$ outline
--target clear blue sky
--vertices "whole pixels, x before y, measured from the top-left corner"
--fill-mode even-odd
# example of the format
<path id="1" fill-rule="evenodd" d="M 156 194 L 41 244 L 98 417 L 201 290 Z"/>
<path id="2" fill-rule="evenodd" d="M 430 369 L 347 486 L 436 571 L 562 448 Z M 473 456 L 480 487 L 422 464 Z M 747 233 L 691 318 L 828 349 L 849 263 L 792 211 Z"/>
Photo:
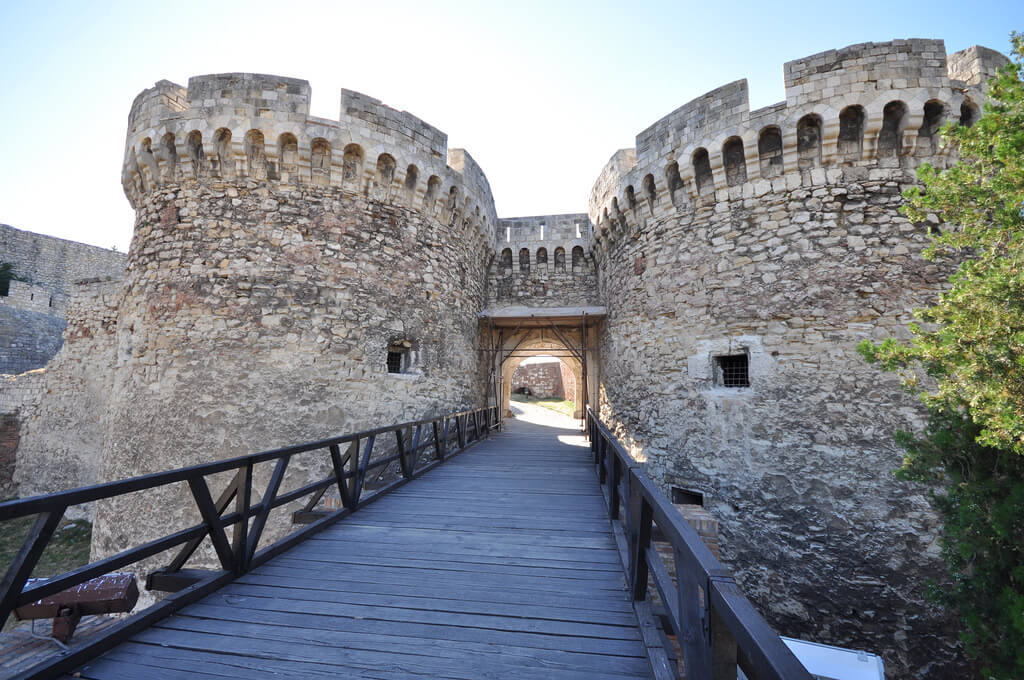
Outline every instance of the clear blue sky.
<path id="1" fill-rule="evenodd" d="M 585 211 L 589 189 L 606 160 L 618 148 L 632 146 L 636 133 L 685 102 L 729 81 L 748 78 L 753 108 L 783 100 L 782 65 L 786 61 L 853 43 L 915 37 L 944 39 L 950 53 L 977 43 L 1007 52 L 1010 30 L 1024 30 L 1024 0 L 959 0 L 955 2 L 632 2 L 436 2 L 397 0 L 386 2 L 216 2 L 31 2 L 0 0 L 0 61 L 3 77 L 0 122 L 5 133 L 0 152 L 0 221 L 26 230 L 127 250 L 134 216 L 120 188 L 120 173 L 127 115 L 135 94 L 163 78 L 185 85 L 190 75 L 236 71 L 271 73 L 310 80 L 313 90 L 312 114 L 336 119 L 340 87 L 352 88 L 412 113 L 449 134 L 449 146 L 467 148 L 489 176 L 500 216 Z"/>

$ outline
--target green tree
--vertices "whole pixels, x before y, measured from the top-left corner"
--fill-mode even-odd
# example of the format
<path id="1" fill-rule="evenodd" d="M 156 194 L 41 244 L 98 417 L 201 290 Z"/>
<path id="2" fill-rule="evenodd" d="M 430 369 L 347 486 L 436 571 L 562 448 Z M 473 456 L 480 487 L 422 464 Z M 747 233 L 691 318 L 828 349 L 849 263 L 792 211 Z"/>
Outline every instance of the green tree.
<path id="1" fill-rule="evenodd" d="M 950 584 L 932 588 L 937 600 L 959 611 L 963 624 L 962 638 L 969 654 L 978 660 L 987 678 L 1024 678 L 1024 266 L 1021 249 L 1024 244 L 1024 35 L 1011 35 L 1014 58 L 990 83 L 984 116 L 970 128 L 948 123 L 941 135 L 959 153 L 960 162 L 944 172 L 923 164 L 917 174 L 923 186 L 906 190 L 904 213 L 918 223 L 937 217 L 944 226 L 925 251 L 925 257 L 954 256 L 962 261 L 936 305 L 916 312 L 922 324 L 912 325 L 913 340 L 905 345 L 890 338 L 877 346 L 865 341 L 859 349 L 868 360 L 900 373 L 907 388 L 918 391 L 920 370 L 932 378 L 922 396 L 929 410 L 928 426 L 921 434 L 900 433 L 897 439 L 906 452 L 898 477 L 935 484 L 932 503 L 944 520 L 942 552 L 950 573 Z"/>

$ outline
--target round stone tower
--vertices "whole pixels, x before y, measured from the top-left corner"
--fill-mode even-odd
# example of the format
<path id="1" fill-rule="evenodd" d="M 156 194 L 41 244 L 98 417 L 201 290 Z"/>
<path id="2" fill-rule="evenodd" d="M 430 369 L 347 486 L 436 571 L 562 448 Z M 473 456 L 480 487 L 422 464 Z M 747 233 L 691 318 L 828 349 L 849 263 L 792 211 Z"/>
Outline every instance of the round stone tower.
<path id="1" fill-rule="evenodd" d="M 920 487 L 898 482 L 892 475 L 902 456 L 891 435 L 922 416 L 918 402 L 856 354 L 860 340 L 907 336 L 913 309 L 931 303 L 953 268 L 950 262 L 925 262 L 920 254 L 936 224 L 913 224 L 899 214 L 901 191 L 916 182 L 915 169 L 924 160 L 943 168 L 954 161 L 940 143 L 938 129 L 949 119 L 969 125 L 979 116 L 984 81 L 1006 58 L 980 47 L 947 57 L 942 40 L 906 40 L 856 45 L 785 64 L 786 101 L 750 112 L 746 81 L 733 82 L 681 107 L 637 136 L 636 148 L 615 153 L 598 180 L 590 198 L 601 297 L 608 310 L 602 338 L 602 417 L 614 425 L 663 486 L 702 503 L 722 521 L 722 552 L 740 581 L 781 633 L 883 654 L 896 677 L 958 677 L 953 623 L 925 604 L 925 580 L 941 574 L 937 543 L 938 523 Z"/>
<path id="2" fill-rule="evenodd" d="M 309 116 L 310 87 L 306 81 L 256 74 L 223 74 L 191 78 L 187 89 L 163 80 L 138 96 L 130 113 L 122 183 L 137 215 L 118 321 L 118 343 L 111 423 L 103 455 L 103 479 L 117 479 L 482 405 L 484 381 L 477 352 L 478 314 L 484 306 L 487 264 L 492 257 L 496 217 L 487 178 L 466 151 L 448 150 L 446 135 L 408 113 L 396 111 L 365 95 L 343 90 L 338 121 Z M 135 544 L 194 510 L 188 499 L 125 498 L 97 509 L 93 557 Z"/>

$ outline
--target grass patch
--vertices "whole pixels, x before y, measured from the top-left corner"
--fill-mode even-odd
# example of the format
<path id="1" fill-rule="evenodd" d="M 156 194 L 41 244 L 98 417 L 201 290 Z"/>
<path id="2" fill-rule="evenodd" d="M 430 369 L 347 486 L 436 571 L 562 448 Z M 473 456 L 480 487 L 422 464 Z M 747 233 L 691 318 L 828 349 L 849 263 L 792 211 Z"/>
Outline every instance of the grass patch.
<path id="1" fill-rule="evenodd" d="M 513 393 L 510 397 L 512 401 L 533 404 L 558 412 L 569 417 L 573 417 L 575 413 L 575 403 L 566 399 L 548 398 L 542 399 L 526 395 Z"/>
<path id="2" fill-rule="evenodd" d="M 92 526 L 87 520 L 65 520 L 60 522 L 32 573 L 32 577 L 46 577 L 58 575 L 89 563 Z M 0 565 L 10 565 L 35 521 L 36 516 L 30 516 L 0 523 Z M 12 614 L 1 624 L 4 631 L 10 630 L 18 624 Z"/>
<path id="3" fill-rule="evenodd" d="M 87 564 L 89 560 L 92 524 L 84 520 L 62 520 L 32 573 L 32 577 L 44 577 L 57 575 Z M 6 522 L 0 523 L 0 564 L 11 564 L 35 519 L 34 515 Z"/>

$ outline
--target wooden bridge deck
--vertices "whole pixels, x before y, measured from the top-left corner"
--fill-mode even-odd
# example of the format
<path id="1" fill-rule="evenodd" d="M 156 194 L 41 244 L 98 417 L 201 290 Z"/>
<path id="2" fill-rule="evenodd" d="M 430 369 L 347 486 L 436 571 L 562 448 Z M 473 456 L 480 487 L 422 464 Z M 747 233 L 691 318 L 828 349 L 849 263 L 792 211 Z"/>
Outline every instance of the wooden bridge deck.
<path id="1" fill-rule="evenodd" d="M 506 430 L 308 540 L 211 595 L 146 630 L 79 669 L 74 676 L 99 680 L 265 678 L 490 678 L 585 679 L 650 677 L 651 672 L 588 447 L 558 440 L 579 433 L 510 420 Z"/>

